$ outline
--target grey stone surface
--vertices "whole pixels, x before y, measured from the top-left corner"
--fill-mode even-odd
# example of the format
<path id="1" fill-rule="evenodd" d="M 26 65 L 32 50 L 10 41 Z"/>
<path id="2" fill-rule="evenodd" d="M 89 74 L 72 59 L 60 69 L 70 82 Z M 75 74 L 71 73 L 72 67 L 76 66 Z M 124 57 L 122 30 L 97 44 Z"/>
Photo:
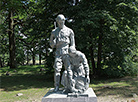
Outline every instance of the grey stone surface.
<path id="1" fill-rule="evenodd" d="M 60 82 L 60 73 L 65 59 L 68 54 L 68 50 L 69 46 L 74 46 L 75 48 L 75 43 L 74 34 L 73 30 L 69 28 L 66 26 L 65 25 L 65 19 L 64 15 L 60 14 L 59 14 L 56 19 L 56 21 L 58 25 L 59 26 L 55 28 L 51 33 L 50 40 L 50 44 L 51 48 L 56 48 L 55 55 L 55 57 L 54 66 L 53 66 L 55 69 L 54 79 L 55 83 L 55 92 L 58 91 Z"/>
<path id="2" fill-rule="evenodd" d="M 70 93 L 81 94 L 85 92 L 89 87 L 90 80 L 89 75 L 89 67 L 87 59 L 85 55 L 80 51 L 76 50 L 75 45 L 75 41 L 74 34 L 73 30 L 65 26 L 65 19 L 64 15 L 60 14 L 59 14 L 56 19 L 56 24 L 57 22 L 58 27 L 54 27 L 56 28 L 51 32 L 50 41 L 49 40 L 51 48 L 55 48 L 56 49 L 55 54 L 55 59 L 54 66 L 53 66 L 55 70 L 54 78 L 54 82 L 55 86 L 54 92 L 56 92 L 59 90 L 60 82 L 60 78 L 62 74 L 61 84 L 64 86 L 64 91 L 63 89 L 62 93 Z M 61 70 L 63 65 L 64 65 L 65 70 L 61 75 Z M 72 94 L 68 94 L 68 96 L 72 97 L 73 95 Z M 78 96 L 79 95 L 75 95 L 73 96 Z M 84 95 L 82 96 L 86 96 L 88 95 Z"/>
<path id="3" fill-rule="evenodd" d="M 70 56 L 66 57 L 65 62 L 66 69 L 63 74 L 62 77 L 62 79 L 61 84 L 67 89 L 65 90 L 70 90 L 67 92 L 78 93 L 84 93 L 84 91 L 88 89 L 90 80 L 89 75 L 89 67 L 88 62 L 85 56 L 81 51 L 77 51 L 75 47 L 71 46 L 70 48 L 69 46 L 69 55 Z"/>
<path id="4" fill-rule="evenodd" d="M 62 90 L 61 88 L 58 92 L 54 93 L 53 91 L 54 89 L 53 88 L 50 90 L 49 91 L 42 99 L 42 102 L 97 102 L 97 98 L 92 88 L 88 88 L 88 90 L 86 90 L 83 94 L 79 95 L 78 94 L 76 98 L 76 96 L 74 97 L 71 96 L 71 97 L 66 94 L 62 94 Z"/>

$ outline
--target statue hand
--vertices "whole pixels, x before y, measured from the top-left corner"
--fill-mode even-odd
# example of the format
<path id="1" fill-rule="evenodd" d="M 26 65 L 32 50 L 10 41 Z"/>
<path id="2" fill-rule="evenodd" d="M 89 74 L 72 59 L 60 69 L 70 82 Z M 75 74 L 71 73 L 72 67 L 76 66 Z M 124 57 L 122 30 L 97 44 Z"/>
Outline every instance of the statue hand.
<path id="1" fill-rule="evenodd" d="M 76 83 L 74 79 L 71 79 L 71 86 L 74 87 L 75 87 L 75 83 Z"/>
<path id="2" fill-rule="evenodd" d="M 53 49 L 56 45 L 56 39 L 52 39 L 54 40 L 50 43 L 50 45 Z"/>
<path id="3" fill-rule="evenodd" d="M 90 79 L 88 75 L 86 78 L 87 81 L 85 82 L 90 83 Z"/>

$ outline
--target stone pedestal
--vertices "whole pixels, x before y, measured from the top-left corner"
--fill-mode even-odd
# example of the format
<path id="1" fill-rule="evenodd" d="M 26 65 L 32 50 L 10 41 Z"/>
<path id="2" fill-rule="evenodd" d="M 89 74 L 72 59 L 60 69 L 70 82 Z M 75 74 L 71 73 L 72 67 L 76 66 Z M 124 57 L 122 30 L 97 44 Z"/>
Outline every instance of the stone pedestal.
<path id="1" fill-rule="evenodd" d="M 50 91 L 49 89 L 49 92 L 42 98 L 42 102 L 97 102 L 97 98 L 92 88 L 88 88 L 88 90 L 84 93 L 80 95 L 75 94 L 77 95 L 70 94 L 66 95 L 68 94 L 62 94 L 62 89 L 61 89 L 56 93 L 53 92 L 53 88 L 52 87 Z"/>

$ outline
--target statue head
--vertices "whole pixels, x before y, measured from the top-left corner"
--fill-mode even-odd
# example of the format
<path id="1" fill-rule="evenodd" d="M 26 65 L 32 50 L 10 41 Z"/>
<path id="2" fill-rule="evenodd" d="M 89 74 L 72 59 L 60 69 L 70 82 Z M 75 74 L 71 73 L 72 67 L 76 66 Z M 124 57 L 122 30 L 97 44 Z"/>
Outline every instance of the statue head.
<path id="1" fill-rule="evenodd" d="M 58 25 L 58 26 L 61 30 L 63 28 L 65 23 L 65 19 L 64 15 L 60 14 L 59 14 L 56 19 L 56 21 Z"/>
<path id="2" fill-rule="evenodd" d="M 74 46 L 70 46 L 68 51 L 70 56 L 74 57 L 75 56 L 77 51 L 75 47 Z"/>

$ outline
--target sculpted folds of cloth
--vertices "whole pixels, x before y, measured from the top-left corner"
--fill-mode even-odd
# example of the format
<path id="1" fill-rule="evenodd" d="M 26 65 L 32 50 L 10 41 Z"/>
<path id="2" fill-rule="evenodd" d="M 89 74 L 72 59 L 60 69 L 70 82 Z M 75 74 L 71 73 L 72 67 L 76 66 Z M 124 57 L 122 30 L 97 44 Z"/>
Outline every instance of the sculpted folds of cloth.
<path id="1" fill-rule="evenodd" d="M 65 88 L 65 90 L 63 91 L 67 92 L 82 93 L 88 89 L 90 80 L 89 77 L 89 68 L 86 57 L 85 56 L 82 52 L 78 51 L 73 47 L 70 47 L 69 50 L 69 55 L 66 59 L 65 64 L 66 65 L 66 69 L 63 74 L 62 78 L 62 82 L 61 82 L 62 84 Z"/>
<path id="2" fill-rule="evenodd" d="M 75 48 L 74 33 L 74 32 L 69 28 L 64 25 L 65 21 L 65 19 L 64 15 L 60 14 L 59 14 L 56 19 L 56 21 L 58 25 L 58 27 L 53 30 L 51 34 L 50 41 L 50 45 L 52 48 L 56 48 L 55 57 L 54 67 L 53 65 L 54 69 L 55 67 L 55 76 L 54 74 L 55 87 L 54 91 L 57 92 L 59 90 L 60 74 L 62 67 L 63 64 L 65 59 L 68 54 L 68 50 L 69 46 L 74 46 Z"/>
<path id="3" fill-rule="evenodd" d="M 60 14 L 59 14 L 56 19 L 56 21 L 58 25 L 58 27 L 53 30 L 50 37 L 50 45 L 52 48 L 56 48 L 55 55 L 55 59 L 54 66 L 53 66 L 55 70 L 54 79 L 55 87 L 54 92 L 56 92 L 59 90 L 59 86 L 61 73 L 60 74 L 63 64 L 65 68 L 65 70 L 63 74 L 62 73 L 62 78 L 61 83 L 64 87 L 63 93 L 70 93 L 68 92 L 75 93 L 82 93 L 86 90 L 88 89 L 90 80 L 89 77 L 89 68 L 86 57 L 85 56 L 82 52 L 76 50 L 75 47 L 74 33 L 72 29 L 69 28 L 64 25 L 65 23 L 65 19 L 64 15 Z"/>

